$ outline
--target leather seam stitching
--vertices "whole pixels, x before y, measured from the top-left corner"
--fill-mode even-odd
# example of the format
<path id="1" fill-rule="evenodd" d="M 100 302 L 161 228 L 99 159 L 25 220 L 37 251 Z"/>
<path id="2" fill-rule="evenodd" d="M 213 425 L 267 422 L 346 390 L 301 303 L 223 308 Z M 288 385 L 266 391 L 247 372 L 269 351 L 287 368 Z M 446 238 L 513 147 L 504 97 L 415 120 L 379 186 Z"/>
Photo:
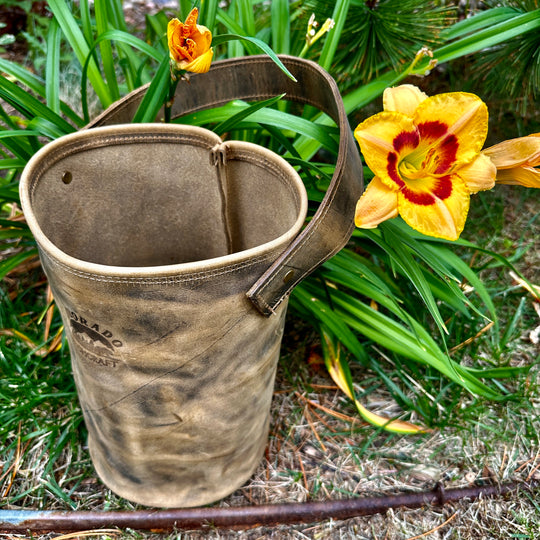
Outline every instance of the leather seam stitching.
<path id="1" fill-rule="evenodd" d="M 189 273 L 190 277 L 181 278 L 177 276 L 165 277 L 137 277 L 105 276 L 73 269 L 66 265 L 51 257 L 47 257 L 50 263 L 77 277 L 88 279 L 94 281 L 106 283 L 127 284 L 154 285 L 163 285 L 192 282 L 212 277 L 233 273 L 266 261 L 272 258 L 270 255 L 266 255 L 251 259 L 243 263 L 238 263 L 227 267 L 227 269 L 202 271 Z"/>

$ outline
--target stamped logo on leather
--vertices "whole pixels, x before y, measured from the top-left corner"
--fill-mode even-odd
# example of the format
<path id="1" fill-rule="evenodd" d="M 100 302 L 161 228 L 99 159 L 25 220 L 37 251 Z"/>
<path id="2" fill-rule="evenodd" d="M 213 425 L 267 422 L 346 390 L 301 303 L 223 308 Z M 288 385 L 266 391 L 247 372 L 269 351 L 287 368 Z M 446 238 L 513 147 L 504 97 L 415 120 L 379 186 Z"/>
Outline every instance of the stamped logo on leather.
<path id="1" fill-rule="evenodd" d="M 117 349 L 123 345 L 122 341 L 115 338 L 110 330 L 100 327 L 98 323 L 90 323 L 83 317 L 72 311 L 70 315 L 70 324 L 74 341 L 79 345 L 79 349 L 84 358 L 102 367 L 115 368 L 118 362 L 114 356 Z"/>

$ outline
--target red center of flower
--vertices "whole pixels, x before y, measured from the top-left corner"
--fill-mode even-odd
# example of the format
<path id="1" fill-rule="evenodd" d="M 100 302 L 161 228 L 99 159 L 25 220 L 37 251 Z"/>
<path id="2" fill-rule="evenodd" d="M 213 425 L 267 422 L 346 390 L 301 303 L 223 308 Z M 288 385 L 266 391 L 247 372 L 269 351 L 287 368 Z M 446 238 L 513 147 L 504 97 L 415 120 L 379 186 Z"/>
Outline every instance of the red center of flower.
<path id="1" fill-rule="evenodd" d="M 399 187 L 402 194 L 410 201 L 420 205 L 432 205 L 436 199 L 444 200 L 452 194 L 452 186 L 451 177 L 446 174 L 451 168 L 455 161 L 459 144 L 457 137 L 453 134 L 448 134 L 448 126 L 441 121 L 430 121 L 418 124 L 415 130 L 398 134 L 392 142 L 394 151 L 389 152 L 387 156 L 387 171 L 389 176 Z"/>
<path id="2" fill-rule="evenodd" d="M 431 186 L 429 191 L 416 191 L 406 186 L 404 186 L 401 190 L 402 195 L 411 202 L 418 205 L 427 206 L 434 204 L 437 199 L 444 200 L 450 196 L 453 188 L 451 178 L 449 175 L 435 179 L 434 185 Z"/>
<path id="3" fill-rule="evenodd" d="M 399 134 L 394 138 L 393 142 L 393 146 L 396 152 L 401 152 L 405 148 L 415 149 L 419 144 L 421 135 L 419 129 L 418 131 L 408 132 L 403 132 Z"/>
<path id="4" fill-rule="evenodd" d="M 423 122 L 418 124 L 417 128 L 422 139 L 427 139 L 436 140 L 443 136 L 448 130 L 448 126 L 440 121 L 430 121 L 428 122 Z"/>

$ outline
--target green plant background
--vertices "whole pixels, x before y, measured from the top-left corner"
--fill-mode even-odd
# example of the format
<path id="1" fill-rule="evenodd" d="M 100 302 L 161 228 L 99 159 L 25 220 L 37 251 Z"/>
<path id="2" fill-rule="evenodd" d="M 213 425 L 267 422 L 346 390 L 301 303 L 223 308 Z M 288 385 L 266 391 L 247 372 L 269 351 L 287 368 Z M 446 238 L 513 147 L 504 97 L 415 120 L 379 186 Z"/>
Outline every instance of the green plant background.
<path id="1" fill-rule="evenodd" d="M 527 262 L 537 247 L 528 232 L 537 230 L 538 212 L 531 214 L 520 238 L 506 239 L 499 233 L 507 208 L 508 189 L 498 188 L 499 193 L 476 195 L 463 239 L 452 243 L 421 236 L 398 219 L 383 223 L 376 231 L 356 230 L 349 245 L 293 291 L 290 303 L 290 324 L 300 320 L 317 331 L 325 366 L 341 373 L 360 404 L 369 397 L 369 388 L 386 387 L 401 410 L 399 417 L 427 427 L 443 427 L 456 420 L 454 411 L 465 393 L 478 401 L 527 402 L 523 382 L 539 356 L 514 354 L 524 325 L 535 323 L 533 304 L 517 294 L 515 287 L 499 277 L 511 271 L 525 279 L 534 279 Z M 5 487 L 14 461 L 37 453 L 48 456 L 41 483 L 7 490 L 4 504 L 27 504 L 34 496 L 44 508 L 51 497 L 74 507 L 70 494 L 88 474 L 90 466 L 80 447 L 85 433 L 69 368 L 69 352 L 61 337 L 61 320 L 46 293 L 46 282 L 38 264 L 35 243 L 19 211 L 18 176 L 31 156 L 49 141 L 83 127 L 96 114 L 133 89 L 149 82 L 147 97 L 136 115 L 136 121 L 152 121 L 163 102 L 170 81 L 165 30 L 171 14 L 184 18 L 193 5 L 181 0 L 176 10 L 146 15 L 143 27 L 129 27 L 120 0 L 71 3 L 66 0 L 49 0 L 46 15 L 34 16 L 22 37 L 29 46 L 25 64 L 0 57 L 0 275 L 3 279 L 0 315 L 0 439 Z M 540 67 L 540 10 L 534 1 L 496 3 L 479 9 L 455 7 L 452 2 L 402 1 L 279 1 L 231 0 L 224 7 L 216 1 L 200 1 L 200 21 L 214 32 L 215 59 L 265 53 L 302 54 L 309 16 L 314 12 L 320 25 L 327 16 L 335 19 L 335 27 L 304 53 L 332 73 L 339 83 L 352 125 L 381 109 L 380 97 L 385 87 L 411 81 L 429 94 L 460 89 L 477 93 L 490 105 L 490 143 L 539 131 L 537 104 Z M 334 169 L 336 149 L 335 130 L 319 112 L 308 107 L 299 112 L 283 100 L 261 104 L 237 102 L 175 121 L 205 126 L 225 136 L 265 145 L 288 159 L 299 170 L 308 190 L 311 213 L 320 201 Z M 54 463 L 65 450 L 78 454 L 74 471 L 68 463 L 59 480 Z M 519 207 L 529 206 L 536 194 L 516 188 L 511 200 Z M 429 69 L 429 57 L 413 62 L 421 45 L 430 47 L 438 65 Z M 453 349 L 480 332 L 482 337 L 456 353 Z"/>

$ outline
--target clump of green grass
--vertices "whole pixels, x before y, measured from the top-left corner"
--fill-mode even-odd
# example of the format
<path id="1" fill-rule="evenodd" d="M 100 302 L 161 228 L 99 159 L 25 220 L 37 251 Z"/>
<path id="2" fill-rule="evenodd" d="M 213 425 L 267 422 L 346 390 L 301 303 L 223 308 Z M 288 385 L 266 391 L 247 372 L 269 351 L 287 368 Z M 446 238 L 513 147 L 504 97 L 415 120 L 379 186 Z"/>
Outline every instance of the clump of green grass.
<path id="1" fill-rule="evenodd" d="M 44 285 L 20 289 L 21 283 L 19 287 L 1 291 L 0 316 L 0 369 L 0 446 L 3 450 L 0 456 L 2 504 L 56 507 L 60 500 L 62 505 L 75 506 L 69 495 L 70 488 L 76 484 L 79 471 L 73 470 L 71 462 L 74 455 L 80 456 L 84 437 L 81 415 L 78 407 L 67 347 L 56 350 L 61 329 L 59 317 L 53 316 L 46 336 L 45 329 L 48 308 Z"/>

